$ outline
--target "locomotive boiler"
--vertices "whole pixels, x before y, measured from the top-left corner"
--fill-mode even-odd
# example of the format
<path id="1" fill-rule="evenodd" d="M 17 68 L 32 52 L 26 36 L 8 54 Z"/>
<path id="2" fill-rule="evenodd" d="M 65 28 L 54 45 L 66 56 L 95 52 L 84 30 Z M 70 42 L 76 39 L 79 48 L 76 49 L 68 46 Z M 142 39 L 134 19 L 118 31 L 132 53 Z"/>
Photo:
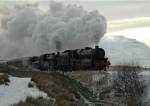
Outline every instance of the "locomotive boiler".
<path id="1" fill-rule="evenodd" d="M 52 53 L 48 54 L 44 54 L 38 57 L 31 57 L 29 60 L 29 62 L 32 66 L 41 70 L 58 71 L 58 70 L 63 71 L 83 70 L 106 70 L 106 69 L 110 64 L 109 59 L 105 57 L 105 53 L 104 49 L 100 48 L 97 46 L 94 47 L 96 48 L 86 47 L 82 49 L 71 50 L 67 50 L 63 52 Z"/>

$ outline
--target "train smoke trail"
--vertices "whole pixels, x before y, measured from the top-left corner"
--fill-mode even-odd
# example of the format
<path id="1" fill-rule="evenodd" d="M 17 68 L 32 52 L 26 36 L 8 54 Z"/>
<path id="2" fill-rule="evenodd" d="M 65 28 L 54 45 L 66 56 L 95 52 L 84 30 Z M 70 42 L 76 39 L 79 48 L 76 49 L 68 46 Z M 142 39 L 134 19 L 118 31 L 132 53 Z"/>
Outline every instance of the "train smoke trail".
<path id="1" fill-rule="evenodd" d="M 50 4 L 49 10 L 45 13 L 42 12 L 38 9 L 38 5 L 33 5 L 15 6 L 9 13 L 4 15 L 1 22 L 0 39 L 1 37 L 0 48 L 0 54 L 1 58 L 10 58 L 26 56 L 36 55 L 48 52 L 58 51 L 61 50 L 78 48 L 98 44 L 99 40 L 102 38 L 106 31 L 106 22 L 105 17 L 101 15 L 96 11 L 94 11 L 88 12 L 81 7 L 76 5 L 65 5 L 61 3 L 52 1 Z"/>

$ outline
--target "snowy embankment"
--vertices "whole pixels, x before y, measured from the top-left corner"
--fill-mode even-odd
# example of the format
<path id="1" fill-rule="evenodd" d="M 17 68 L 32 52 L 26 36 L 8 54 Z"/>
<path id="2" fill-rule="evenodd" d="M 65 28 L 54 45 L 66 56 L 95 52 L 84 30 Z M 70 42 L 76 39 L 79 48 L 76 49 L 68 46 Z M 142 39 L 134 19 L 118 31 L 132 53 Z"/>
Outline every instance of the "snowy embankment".
<path id="1" fill-rule="evenodd" d="M 31 80 L 31 78 L 23 78 L 13 77 L 9 77 L 10 81 L 9 85 L 8 86 L 6 85 L 0 85 L 0 106 L 7 106 L 18 103 L 20 101 L 25 101 L 28 96 L 31 96 L 35 98 L 39 97 L 48 98 L 46 93 L 43 92 L 38 90 L 37 88 L 28 88 L 28 85 Z"/>

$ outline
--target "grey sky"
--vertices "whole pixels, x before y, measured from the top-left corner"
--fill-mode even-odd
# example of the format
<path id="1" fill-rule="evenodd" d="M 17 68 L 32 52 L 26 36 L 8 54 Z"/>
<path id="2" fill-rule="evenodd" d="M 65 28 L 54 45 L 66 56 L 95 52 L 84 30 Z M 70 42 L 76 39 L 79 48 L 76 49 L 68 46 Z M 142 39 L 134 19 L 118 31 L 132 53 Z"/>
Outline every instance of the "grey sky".
<path id="1" fill-rule="evenodd" d="M 128 18 L 143 17 L 149 17 L 150 15 L 150 0 L 92 0 L 79 0 L 81 1 L 75 0 L 55 0 L 57 1 L 61 1 L 68 4 L 76 4 L 81 5 L 85 8 L 90 11 L 91 10 L 97 10 L 107 18 L 107 20 L 111 20 L 122 19 Z M 50 0 L 0 0 L 0 4 L 5 4 L 10 5 L 15 3 L 21 3 L 21 1 L 36 2 L 34 1 L 40 2 L 39 4 L 44 8 L 46 8 L 48 5 Z M 11 1 L 13 2 L 10 2 Z"/>
<path id="2" fill-rule="evenodd" d="M 108 22 L 108 32 L 120 30 L 128 28 L 145 27 L 146 25 L 146 27 L 150 26 L 150 0 L 54 0 L 56 1 L 60 1 L 64 3 L 65 4 L 75 4 L 80 5 L 84 8 L 89 11 L 96 10 L 98 10 L 101 14 L 105 16 Z M 5 14 L 9 13 L 11 7 L 16 4 L 23 4 L 24 2 L 33 3 L 37 2 L 38 3 L 40 8 L 44 10 L 47 10 L 49 6 L 51 0 L 0 0 L 0 14 Z M 129 19 L 125 21 L 124 20 L 124 19 Z M 117 22 L 118 21 L 120 22 Z"/>
<path id="3" fill-rule="evenodd" d="M 150 11 L 150 1 L 126 1 L 120 0 L 118 1 L 93 1 L 76 2 L 81 5 L 82 5 L 86 8 L 90 10 L 99 10 L 99 12 L 105 16 L 108 20 L 121 19 L 129 18 L 140 17 L 146 17 L 150 16 L 150 12 L 147 11 Z"/>
<path id="4" fill-rule="evenodd" d="M 132 28 L 146 26 L 150 26 L 150 0 L 54 0 L 56 1 L 60 1 L 64 3 L 65 4 L 75 4 L 83 6 L 86 10 L 90 11 L 94 10 L 98 10 L 101 14 L 105 16 L 108 22 L 108 31 L 112 31 L 121 30 L 125 28 Z M 39 3 L 39 7 L 44 10 L 47 10 L 49 6 L 51 0 L 0 0 L 0 13 L 8 13 L 7 8 L 12 6 L 15 4 L 20 4 L 25 2 L 32 3 L 38 2 Z M 110 21 L 114 21 L 115 19 L 115 23 Z M 129 19 L 125 21 L 124 20 L 124 19 Z M 117 22 L 119 19 L 119 23 Z M 139 18 L 141 19 L 138 19 Z"/>

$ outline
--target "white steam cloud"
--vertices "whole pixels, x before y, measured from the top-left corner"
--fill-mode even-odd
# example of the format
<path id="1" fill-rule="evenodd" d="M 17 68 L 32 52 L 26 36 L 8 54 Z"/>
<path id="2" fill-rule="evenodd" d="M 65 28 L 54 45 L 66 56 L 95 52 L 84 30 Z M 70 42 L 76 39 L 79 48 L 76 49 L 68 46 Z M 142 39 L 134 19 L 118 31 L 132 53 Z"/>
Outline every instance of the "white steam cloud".
<path id="1" fill-rule="evenodd" d="M 64 5 L 61 3 L 55 2 L 51 2 L 49 10 L 45 13 L 41 12 L 38 8 L 38 5 L 34 6 L 35 5 L 28 5 L 20 7 L 16 6 L 10 13 L 4 16 L 3 17 L 1 21 L 0 36 L 0 55 L 2 59 L 7 59 L 26 56 L 36 55 L 44 53 L 49 52 L 57 51 L 67 49 L 71 49 L 94 45 L 94 44 L 98 44 L 100 39 L 102 38 L 106 31 L 106 27 L 107 27 L 105 18 L 96 11 L 88 12 L 86 11 L 81 7 L 74 5 Z"/>

